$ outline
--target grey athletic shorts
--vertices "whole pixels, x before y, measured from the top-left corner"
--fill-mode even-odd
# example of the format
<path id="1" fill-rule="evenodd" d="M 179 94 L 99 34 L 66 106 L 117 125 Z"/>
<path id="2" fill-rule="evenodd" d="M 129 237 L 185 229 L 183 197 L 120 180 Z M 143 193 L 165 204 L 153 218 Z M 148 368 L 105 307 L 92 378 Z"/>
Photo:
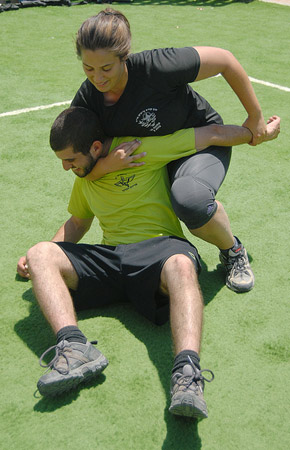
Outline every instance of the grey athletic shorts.
<path id="1" fill-rule="evenodd" d="M 75 244 L 67 242 L 58 242 L 57 244 L 64 252 L 71 262 L 79 278 L 79 282 L 77 291 L 71 291 L 76 311 L 95 308 L 129 300 L 137 311 L 156 324 L 160 325 L 166 322 L 169 316 L 169 307 L 168 298 L 159 293 L 160 277 L 162 268 L 167 259 L 176 254 L 184 254 L 191 259 L 198 273 L 200 269 L 200 262 L 198 253 L 195 247 L 188 241 L 177 237 L 168 236 L 164 237 L 158 237 L 133 244 L 113 246 L 103 245 Z"/>
<path id="2" fill-rule="evenodd" d="M 190 229 L 195 229 L 203 226 L 212 218 L 217 209 L 217 205 L 215 197 L 225 177 L 230 164 L 231 154 L 231 147 L 217 147 L 213 146 L 191 156 L 182 158 L 167 165 L 171 182 L 171 199 L 173 208 L 176 214 L 186 225 Z"/>

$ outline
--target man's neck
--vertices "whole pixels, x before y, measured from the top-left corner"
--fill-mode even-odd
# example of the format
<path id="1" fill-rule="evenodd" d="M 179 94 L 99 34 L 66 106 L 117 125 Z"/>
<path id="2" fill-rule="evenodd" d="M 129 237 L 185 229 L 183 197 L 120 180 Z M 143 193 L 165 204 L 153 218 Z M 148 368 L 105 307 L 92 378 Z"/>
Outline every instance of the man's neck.
<path id="1" fill-rule="evenodd" d="M 106 138 L 103 144 L 102 155 L 102 157 L 106 157 L 108 155 L 109 151 L 110 148 L 113 140 L 113 138 L 109 137 L 107 138 Z"/>

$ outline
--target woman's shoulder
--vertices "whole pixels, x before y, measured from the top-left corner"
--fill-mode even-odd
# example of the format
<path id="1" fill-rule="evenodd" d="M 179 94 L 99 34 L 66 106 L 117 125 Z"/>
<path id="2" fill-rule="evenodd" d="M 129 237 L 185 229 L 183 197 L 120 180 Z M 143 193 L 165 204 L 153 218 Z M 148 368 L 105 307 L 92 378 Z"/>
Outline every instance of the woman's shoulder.
<path id="1" fill-rule="evenodd" d="M 83 93 L 87 92 L 91 92 L 93 87 L 92 83 L 86 78 L 82 83 L 80 86 L 80 89 L 79 87 L 78 92 L 83 92 Z"/>
<path id="2" fill-rule="evenodd" d="M 155 57 L 181 56 L 185 55 L 190 56 L 194 56 L 198 54 L 194 47 L 187 46 L 185 47 L 171 47 L 157 48 L 145 50 L 138 52 L 129 54 L 128 60 L 134 63 L 147 61 Z"/>
<path id="3" fill-rule="evenodd" d="M 175 86 L 192 82 L 195 80 L 200 66 L 200 61 L 198 53 L 193 47 L 188 47 L 176 48 L 173 47 L 169 48 L 162 48 L 147 50 L 129 55 L 128 60 L 128 69 L 134 76 L 146 81 L 150 79 L 150 83 L 158 82 L 165 83 L 166 86 Z"/>
<path id="4" fill-rule="evenodd" d="M 81 85 L 75 95 L 71 104 L 73 106 L 82 106 L 87 107 L 92 101 L 95 102 L 99 96 L 99 92 L 97 90 L 87 78 Z"/>
<path id="5" fill-rule="evenodd" d="M 172 67 L 174 69 L 184 62 L 190 61 L 192 65 L 193 64 L 199 63 L 199 57 L 197 51 L 192 47 L 183 47 L 179 48 L 173 47 L 169 47 L 165 48 L 159 48 L 141 51 L 143 52 L 133 53 L 128 56 L 128 66 L 132 69 L 138 70 L 143 69 L 149 70 L 166 71 Z"/>

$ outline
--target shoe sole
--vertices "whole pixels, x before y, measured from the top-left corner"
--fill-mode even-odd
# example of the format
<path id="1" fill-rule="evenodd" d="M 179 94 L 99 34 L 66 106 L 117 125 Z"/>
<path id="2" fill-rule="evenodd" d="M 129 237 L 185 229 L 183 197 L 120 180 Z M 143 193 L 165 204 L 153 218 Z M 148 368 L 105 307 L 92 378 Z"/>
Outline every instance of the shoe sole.
<path id="1" fill-rule="evenodd" d="M 190 404 L 183 403 L 176 405 L 170 406 L 169 411 L 171 413 L 175 415 L 189 417 L 201 420 L 209 417 L 208 416 L 207 413 L 204 412 Z"/>
<path id="2" fill-rule="evenodd" d="M 74 370 L 68 375 L 64 375 L 60 378 L 50 383 L 46 383 L 40 380 L 37 382 L 37 387 L 41 395 L 48 397 L 54 397 L 60 395 L 77 387 L 79 384 L 93 380 L 95 378 L 107 367 L 108 363 L 107 359 L 103 355 L 100 359 L 89 362 L 82 365 L 78 368 Z"/>
<path id="3" fill-rule="evenodd" d="M 237 293 L 243 293 L 248 292 L 253 289 L 254 285 L 254 282 L 253 284 L 249 286 L 241 286 L 235 287 L 235 286 L 231 284 L 226 280 L 226 286 L 231 290 Z"/>

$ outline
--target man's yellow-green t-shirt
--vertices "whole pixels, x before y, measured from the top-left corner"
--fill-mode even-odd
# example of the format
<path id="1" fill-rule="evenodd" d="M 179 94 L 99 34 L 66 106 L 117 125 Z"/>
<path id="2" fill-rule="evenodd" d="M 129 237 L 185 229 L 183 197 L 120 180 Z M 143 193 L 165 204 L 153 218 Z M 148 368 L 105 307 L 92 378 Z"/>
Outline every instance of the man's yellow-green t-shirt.
<path id="1" fill-rule="evenodd" d="M 90 218 L 96 215 L 103 233 L 102 244 L 111 245 L 126 244 L 133 243 L 159 236 L 168 236 L 172 235 L 184 238 L 180 223 L 173 210 L 170 199 L 170 188 L 166 165 L 171 161 L 195 153 L 195 138 L 194 129 L 179 130 L 171 135 L 163 136 L 143 137 L 141 147 L 135 152 L 146 152 L 147 154 L 144 158 L 145 165 L 108 174 L 96 181 L 88 181 L 83 178 L 77 178 L 74 183 L 68 208 L 69 213 L 79 218 Z M 135 139 L 132 137 L 113 138 L 110 151 L 123 142 Z"/>

